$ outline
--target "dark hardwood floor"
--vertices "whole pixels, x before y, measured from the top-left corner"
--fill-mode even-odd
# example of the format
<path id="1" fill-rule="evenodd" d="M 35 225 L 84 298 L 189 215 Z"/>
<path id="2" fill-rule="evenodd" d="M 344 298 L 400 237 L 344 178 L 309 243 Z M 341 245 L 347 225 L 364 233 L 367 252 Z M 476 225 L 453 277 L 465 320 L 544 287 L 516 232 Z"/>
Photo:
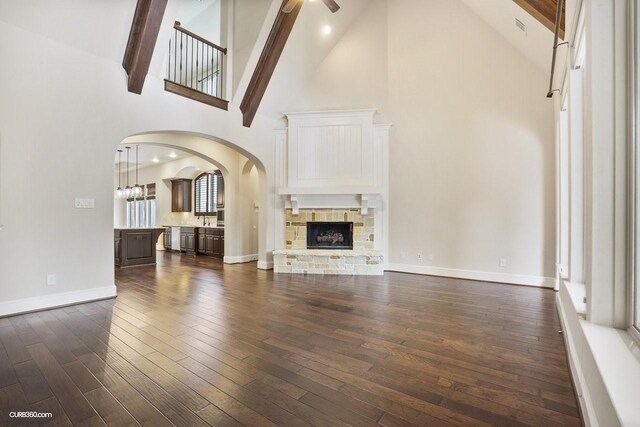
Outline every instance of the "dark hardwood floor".
<path id="1" fill-rule="evenodd" d="M 10 411 L 51 412 L 50 425 L 240 426 L 472 426 L 580 426 L 552 290 L 393 273 L 381 277 L 291 276 L 256 270 L 255 264 L 224 265 L 210 258 L 160 253 L 158 266 L 116 270 L 119 298 L 0 319 L 0 425 L 28 425 L 29 419 L 10 419 Z"/>

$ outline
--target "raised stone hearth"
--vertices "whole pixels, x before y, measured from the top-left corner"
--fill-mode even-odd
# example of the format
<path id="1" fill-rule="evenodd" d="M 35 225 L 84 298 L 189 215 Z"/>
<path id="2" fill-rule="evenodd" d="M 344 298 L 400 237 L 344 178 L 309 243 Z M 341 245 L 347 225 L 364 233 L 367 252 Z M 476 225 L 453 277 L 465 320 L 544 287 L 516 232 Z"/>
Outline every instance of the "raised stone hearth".
<path id="1" fill-rule="evenodd" d="M 284 249 L 274 251 L 274 273 L 320 274 L 345 275 L 382 275 L 384 272 L 382 263 L 383 259 L 382 251 L 368 250 L 333 250 L 311 249 Z"/>

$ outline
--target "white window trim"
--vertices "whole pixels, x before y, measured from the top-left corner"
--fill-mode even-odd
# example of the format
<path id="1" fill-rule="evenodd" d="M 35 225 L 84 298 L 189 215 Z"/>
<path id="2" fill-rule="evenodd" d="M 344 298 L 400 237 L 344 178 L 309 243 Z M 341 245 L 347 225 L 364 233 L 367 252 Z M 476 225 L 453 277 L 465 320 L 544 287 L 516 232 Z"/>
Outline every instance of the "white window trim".
<path id="1" fill-rule="evenodd" d="M 637 0 L 629 2 L 630 11 L 629 16 L 629 50 L 630 54 L 628 70 L 630 74 L 629 83 L 629 105 L 630 113 L 628 147 L 628 236 L 628 288 L 627 299 L 628 321 L 629 325 L 628 330 L 632 337 L 640 342 L 640 305 L 638 301 L 638 295 L 640 284 L 640 278 L 638 272 L 640 268 L 640 254 L 637 250 L 639 243 L 639 225 L 638 212 L 640 200 L 637 195 L 640 190 L 640 153 L 638 153 L 638 144 L 640 144 L 640 89 L 638 62 L 640 58 L 640 8 Z"/>

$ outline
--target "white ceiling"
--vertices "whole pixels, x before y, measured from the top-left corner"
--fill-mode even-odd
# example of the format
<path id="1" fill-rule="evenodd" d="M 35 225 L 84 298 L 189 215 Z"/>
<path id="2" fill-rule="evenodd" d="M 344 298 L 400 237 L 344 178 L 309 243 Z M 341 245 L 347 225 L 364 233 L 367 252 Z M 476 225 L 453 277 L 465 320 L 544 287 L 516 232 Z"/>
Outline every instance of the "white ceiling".
<path id="1" fill-rule="evenodd" d="M 494 29 L 515 47 L 541 71 L 546 74 L 550 73 L 553 42 L 553 32 L 540 23 L 512 0 L 461 0 L 483 20 Z M 521 31 L 515 24 L 516 18 L 526 24 L 526 32 Z"/>
<path id="2" fill-rule="evenodd" d="M 138 164 L 140 168 L 173 161 L 192 156 L 192 154 L 182 151 L 166 147 L 149 145 L 140 145 L 139 148 Z M 135 146 L 132 146 L 129 157 L 129 163 L 130 167 L 135 167 Z M 126 150 L 123 145 L 121 148 L 123 149 L 122 156 L 122 170 L 126 170 Z M 116 169 L 118 164 L 118 153 L 116 152 L 114 161 Z M 153 162 L 154 158 L 158 158 L 158 162 Z M 175 157 L 171 157 L 171 153 L 175 155 Z"/>
<path id="3" fill-rule="evenodd" d="M 90 0 L 86 1 L 72 0 L 21 0 L 19 1 L 0 1 L 0 20 L 33 32 L 104 58 L 120 63 L 123 57 L 136 5 L 136 1 L 124 0 Z M 174 19 L 188 22 L 208 8 L 217 0 L 172 0 L 167 6 L 165 17 L 167 28 L 172 27 Z M 166 46 L 165 40 L 158 40 L 161 46 Z"/>
<path id="4" fill-rule="evenodd" d="M 341 7 L 338 13 L 332 13 L 321 1 L 305 2 L 268 86 L 266 92 L 259 109 L 259 114 L 266 114 L 276 117 L 280 117 L 284 107 L 290 103 L 314 74 L 322 62 L 337 44 L 343 35 L 363 12 L 372 0 L 342 0 L 338 2 Z M 326 26 L 331 26 L 331 34 L 324 34 L 322 30 Z"/>

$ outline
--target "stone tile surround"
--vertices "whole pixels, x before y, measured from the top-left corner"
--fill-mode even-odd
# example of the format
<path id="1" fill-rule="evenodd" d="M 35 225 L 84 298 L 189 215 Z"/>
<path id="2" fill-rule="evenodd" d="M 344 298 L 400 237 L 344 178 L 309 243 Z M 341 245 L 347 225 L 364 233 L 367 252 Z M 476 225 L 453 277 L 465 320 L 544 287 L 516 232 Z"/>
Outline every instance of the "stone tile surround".
<path id="1" fill-rule="evenodd" d="M 384 272 L 382 263 L 383 255 L 381 251 L 369 250 L 332 250 L 310 249 L 286 249 L 274 251 L 274 273 L 312 274 L 353 275 L 382 275 Z"/>
<path id="2" fill-rule="evenodd" d="M 293 215 L 292 209 L 286 209 L 286 225 L 285 229 L 286 237 L 286 249 L 306 249 L 307 228 L 306 225 L 308 221 L 345 221 L 354 222 L 353 235 L 353 242 L 354 250 L 374 250 L 374 209 L 369 209 L 368 214 L 364 216 L 360 214 L 360 209 L 300 209 L 299 215 Z"/>
<path id="3" fill-rule="evenodd" d="M 380 275 L 384 273 L 382 252 L 374 250 L 374 222 L 375 214 L 373 209 L 369 209 L 368 215 L 360 215 L 360 209 L 300 209 L 299 215 L 293 215 L 292 209 L 286 209 L 286 249 L 277 250 L 273 252 L 274 258 L 274 273 L 312 274 L 355 275 Z M 307 225 L 308 221 L 346 221 L 354 223 L 353 234 L 353 250 L 336 250 L 306 249 Z"/>

